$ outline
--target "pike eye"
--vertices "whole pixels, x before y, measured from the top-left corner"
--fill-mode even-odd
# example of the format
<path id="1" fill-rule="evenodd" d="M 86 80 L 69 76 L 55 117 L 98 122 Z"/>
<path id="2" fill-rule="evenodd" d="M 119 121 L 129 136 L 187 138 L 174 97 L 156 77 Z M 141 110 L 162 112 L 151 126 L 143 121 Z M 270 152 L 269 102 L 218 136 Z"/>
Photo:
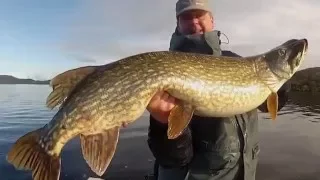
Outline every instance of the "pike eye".
<path id="1" fill-rule="evenodd" d="M 282 49 L 278 51 L 280 56 L 285 56 L 286 54 L 286 50 Z"/>

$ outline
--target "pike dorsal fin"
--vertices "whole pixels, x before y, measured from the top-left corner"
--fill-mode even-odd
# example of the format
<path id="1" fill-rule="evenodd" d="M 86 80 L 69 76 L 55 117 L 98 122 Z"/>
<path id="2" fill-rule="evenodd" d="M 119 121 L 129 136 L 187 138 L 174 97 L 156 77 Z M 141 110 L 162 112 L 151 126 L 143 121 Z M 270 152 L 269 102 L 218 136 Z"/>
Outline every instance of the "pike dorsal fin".
<path id="1" fill-rule="evenodd" d="M 63 102 L 68 96 L 79 82 L 80 82 L 86 77 L 97 69 L 97 66 L 84 66 L 86 67 L 82 67 L 66 71 L 54 77 L 50 82 L 50 86 L 52 87 L 52 91 L 48 96 L 46 102 L 46 106 L 51 109 L 52 109 Z"/>

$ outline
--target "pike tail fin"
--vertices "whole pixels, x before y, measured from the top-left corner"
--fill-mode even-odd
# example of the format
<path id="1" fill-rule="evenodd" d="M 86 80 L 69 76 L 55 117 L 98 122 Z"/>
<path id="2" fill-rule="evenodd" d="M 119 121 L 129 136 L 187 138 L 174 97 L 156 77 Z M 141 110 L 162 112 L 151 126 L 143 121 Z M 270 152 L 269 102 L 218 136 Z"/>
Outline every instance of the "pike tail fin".
<path id="1" fill-rule="evenodd" d="M 41 128 L 34 131 L 30 132 L 19 138 L 13 146 L 8 153 L 7 157 L 7 161 L 13 165 L 16 169 L 23 170 L 32 170 L 32 176 L 34 180 L 58 180 L 60 175 L 61 162 L 60 157 L 50 156 L 41 145 L 39 142 L 40 138 L 40 133 L 42 129 Z"/>

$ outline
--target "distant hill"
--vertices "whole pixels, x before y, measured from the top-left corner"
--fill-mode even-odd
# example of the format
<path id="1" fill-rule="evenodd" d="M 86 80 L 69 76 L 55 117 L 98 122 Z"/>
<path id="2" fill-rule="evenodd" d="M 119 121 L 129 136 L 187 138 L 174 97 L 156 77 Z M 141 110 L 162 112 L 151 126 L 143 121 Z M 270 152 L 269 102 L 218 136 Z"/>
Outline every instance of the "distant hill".
<path id="1" fill-rule="evenodd" d="M 295 75 L 291 78 L 290 83 L 291 81 L 291 89 L 292 91 L 313 92 L 320 92 L 320 67 L 315 67 L 313 68 L 309 68 L 301 70 L 295 73 Z M 48 85 L 50 82 L 50 80 L 38 81 L 39 80 L 27 79 L 20 79 L 13 76 L 7 75 L 0 75 L 0 84 L 31 84 Z"/>
<path id="2" fill-rule="evenodd" d="M 298 71 L 292 78 L 290 81 L 291 83 L 291 90 L 293 91 L 312 92 L 320 92 L 320 67 L 315 67 L 313 68 L 309 68 Z"/>
<path id="3" fill-rule="evenodd" d="M 17 78 L 13 76 L 7 75 L 0 75 L 0 84 L 31 84 L 48 85 L 50 82 L 50 80 L 41 81 L 30 79 L 23 79 Z"/>

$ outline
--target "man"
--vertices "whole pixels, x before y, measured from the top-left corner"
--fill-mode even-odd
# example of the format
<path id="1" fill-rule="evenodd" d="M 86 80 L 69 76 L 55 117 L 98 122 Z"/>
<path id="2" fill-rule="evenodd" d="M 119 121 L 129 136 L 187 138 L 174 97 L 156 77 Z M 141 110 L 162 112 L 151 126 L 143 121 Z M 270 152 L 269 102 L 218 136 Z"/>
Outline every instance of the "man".
<path id="1" fill-rule="evenodd" d="M 256 109 L 241 115 L 225 118 L 209 118 L 199 117 L 194 115 L 189 126 L 179 138 L 172 140 L 168 140 L 166 132 L 167 130 L 168 114 L 175 104 L 175 99 L 165 92 L 159 92 L 152 99 L 147 108 L 150 113 L 150 123 L 148 144 L 159 165 L 158 172 L 158 180 L 222 180 L 241 180 L 239 179 L 251 180 L 255 179 L 255 175 L 259 151 L 258 136 L 258 118 Z M 176 4 L 176 9 L 177 27 L 172 36 L 170 44 L 170 50 L 175 51 L 194 52 L 207 54 L 211 54 L 217 56 L 239 56 L 231 51 L 221 51 L 220 47 L 219 32 L 214 29 L 214 21 L 207 0 L 179 0 Z M 287 89 L 283 88 L 279 91 L 279 110 L 283 107 L 287 99 L 286 92 Z M 261 111 L 266 112 L 266 102 L 259 107 Z"/>

